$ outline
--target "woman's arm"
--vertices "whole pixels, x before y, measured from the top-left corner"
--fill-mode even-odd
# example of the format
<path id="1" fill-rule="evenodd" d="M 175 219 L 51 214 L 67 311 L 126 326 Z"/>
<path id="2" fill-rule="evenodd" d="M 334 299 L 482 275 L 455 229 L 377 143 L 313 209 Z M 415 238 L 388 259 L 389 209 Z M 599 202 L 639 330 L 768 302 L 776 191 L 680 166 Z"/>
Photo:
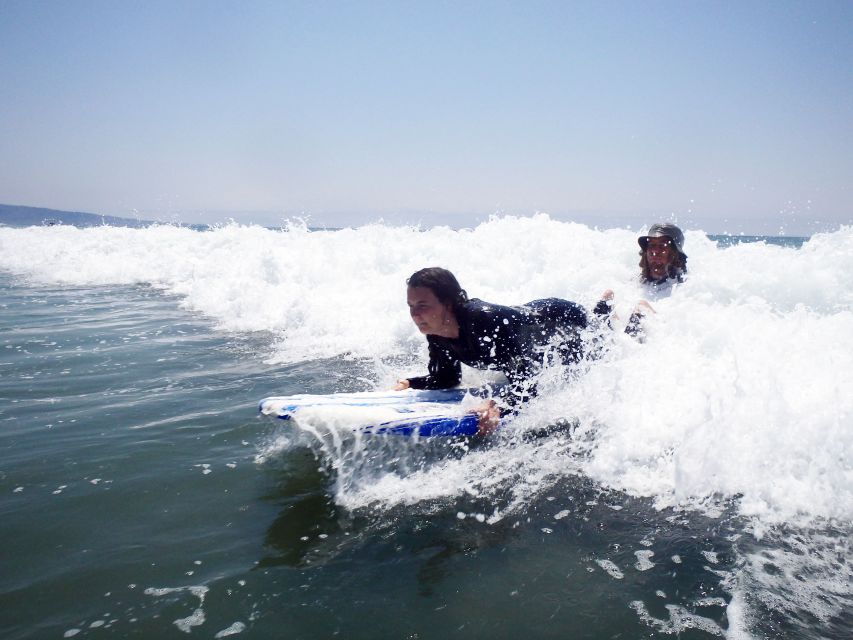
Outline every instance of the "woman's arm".
<path id="1" fill-rule="evenodd" d="M 429 356 L 428 376 L 412 377 L 405 381 L 408 385 L 400 388 L 425 389 L 444 389 L 457 386 L 461 380 L 461 365 L 459 360 L 452 355 L 447 346 L 437 343 L 432 337 L 428 335 Z M 398 385 L 404 382 L 399 380 Z"/>

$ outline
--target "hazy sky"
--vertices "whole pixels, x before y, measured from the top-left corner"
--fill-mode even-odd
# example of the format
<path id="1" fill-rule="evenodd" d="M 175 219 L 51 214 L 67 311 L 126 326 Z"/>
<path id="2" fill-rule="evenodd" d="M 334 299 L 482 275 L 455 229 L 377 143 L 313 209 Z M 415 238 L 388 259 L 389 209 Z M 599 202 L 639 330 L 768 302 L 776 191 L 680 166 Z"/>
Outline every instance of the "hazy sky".
<path id="1" fill-rule="evenodd" d="M 853 222 L 853 1 L 440 2 L 336 2 L 0 0 L 0 202 L 183 221 L 236 220 L 274 223 L 294 214 L 308 216 L 312 224 L 339 225 L 384 220 L 466 225 L 495 213 L 528 215 L 538 211 L 603 227 L 638 225 L 660 218 L 712 232 L 807 233 Z"/>

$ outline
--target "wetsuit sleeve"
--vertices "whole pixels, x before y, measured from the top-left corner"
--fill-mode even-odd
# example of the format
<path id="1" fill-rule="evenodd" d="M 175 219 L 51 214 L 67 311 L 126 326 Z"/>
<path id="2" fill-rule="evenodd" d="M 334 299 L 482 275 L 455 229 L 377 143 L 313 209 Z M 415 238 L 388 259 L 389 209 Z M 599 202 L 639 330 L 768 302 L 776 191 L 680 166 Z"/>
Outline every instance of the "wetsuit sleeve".
<path id="1" fill-rule="evenodd" d="M 628 321 L 625 329 L 625 333 L 635 338 L 640 342 L 643 342 L 645 338 L 645 332 L 642 323 L 644 317 L 643 314 L 635 311 L 631 315 Z"/>
<path id="2" fill-rule="evenodd" d="M 635 311 L 630 316 L 624 331 L 626 334 L 636 338 L 642 342 L 644 335 L 644 330 L 642 325 L 642 321 L 644 317 L 642 313 Z M 596 305 L 593 311 L 596 319 L 600 322 L 603 321 L 608 328 L 611 328 L 610 317 L 612 310 L 612 306 L 609 300 L 602 299 Z"/>
<path id="3" fill-rule="evenodd" d="M 457 386 L 461 380 L 461 362 L 451 354 L 448 347 L 439 343 L 430 337 L 428 337 L 429 358 L 428 375 L 408 378 L 410 388 L 417 389 L 444 389 Z"/>
<path id="4" fill-rule="evenodd" d="M 605 299 L 600 299 L 592 311 L 597 319 L 602 320 L 606 319 L 611 314 L 612 310 L 612 305 L 610 301 Z"/>

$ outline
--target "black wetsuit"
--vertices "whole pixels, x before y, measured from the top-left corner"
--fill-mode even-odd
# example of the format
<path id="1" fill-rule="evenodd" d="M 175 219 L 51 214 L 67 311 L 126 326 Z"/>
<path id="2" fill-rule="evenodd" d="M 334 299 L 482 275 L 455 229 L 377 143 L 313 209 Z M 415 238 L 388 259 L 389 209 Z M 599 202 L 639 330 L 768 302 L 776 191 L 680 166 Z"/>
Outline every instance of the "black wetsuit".
<path id="1" fill-rule="evenodd" d="M 576 303 L 556 298 L 549 298 L 530 302 L 520 307 L 499 306 L 474 298 L 455 310 L 460 337 L 453 339 L 428 334 L 429 360 L 429 376 L 408 378 L 410 387 L 416 389 L 442 389 L 457 386 L 461 379 L 461 363 L 480 369 L 495 369 L 504 373 L 510 382 L 509 387 L 502 394 L 511 405 L 535 395 L 535 387 L 531 379 L 541 369 L 550 345 L 555 345 L 551 352 L 567 364 L 579 360 L 583 354 L 580 330 L 588 326 L 587 310 Z"/>

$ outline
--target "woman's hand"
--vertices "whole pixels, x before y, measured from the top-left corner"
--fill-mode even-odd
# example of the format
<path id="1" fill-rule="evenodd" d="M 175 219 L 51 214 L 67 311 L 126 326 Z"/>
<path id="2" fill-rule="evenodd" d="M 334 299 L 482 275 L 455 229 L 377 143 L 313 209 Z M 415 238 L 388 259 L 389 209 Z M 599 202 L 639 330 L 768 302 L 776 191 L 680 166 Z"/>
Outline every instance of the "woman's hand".
<path id="1" fill-rule="evenodd" d="M 478 435 L 483 436 L 489 435 L 495 431 L 499 424 L 500 418 L 500 411 L 494 400 L 489 400 L 475 409 L 479 419 Z"/>
<path id="2" fill-rule="evenodd" d="M 410 385 L 408 379 L 398 380 L 393 389 L 395 391 L 400 391 L 405 390 L 410 388 Z"/>

